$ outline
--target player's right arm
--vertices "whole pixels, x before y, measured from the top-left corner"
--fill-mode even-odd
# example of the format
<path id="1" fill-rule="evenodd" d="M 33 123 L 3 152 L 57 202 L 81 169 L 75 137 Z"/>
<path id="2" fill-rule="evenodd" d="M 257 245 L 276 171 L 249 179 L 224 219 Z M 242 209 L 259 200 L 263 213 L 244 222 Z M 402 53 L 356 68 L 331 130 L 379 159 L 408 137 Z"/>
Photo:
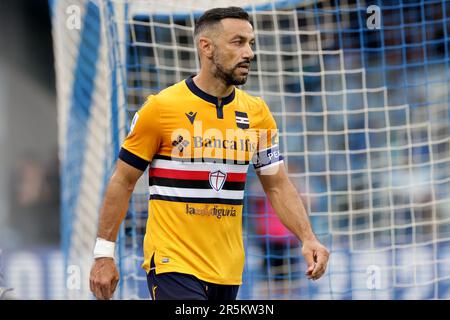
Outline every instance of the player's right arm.
<path id="1" fill-rule="evenodd" d="M 161 142 L 161 133 L 159 109 L 155 96 L 150 96 L 144 105 L 135 115 L 129 133 L 122 146 L 116 167 L 107 187 L 99 219 L 98 232 L 98 237 L 94 253 L 95 260 L 91 270 L 90 279 L 90 289 L 98 299 L 111 299 L 119 280 L 119 275 L 113 257 L 114 246 L 120 226 L 126 214 L 130 198 L 136 183 L 146 169 L 154 155 L 158 152 Z"/>
<path id="2" fill-rule="evenodd" d="M 97 237 L 112 242 L 116 241 L 120 225 L 124 218 L 127 211 L 130 198 L 136 183 L 144 172 L 136 168 L 119 159 L 114 172 L 107 187 L 100 213 Z M 119 278 L 119 274 L 114 259 L 109 257 L 101 257 L 95 259 L 90 274 L 90 288 L 97 299 L 110 299 L 115 291 Z"/>

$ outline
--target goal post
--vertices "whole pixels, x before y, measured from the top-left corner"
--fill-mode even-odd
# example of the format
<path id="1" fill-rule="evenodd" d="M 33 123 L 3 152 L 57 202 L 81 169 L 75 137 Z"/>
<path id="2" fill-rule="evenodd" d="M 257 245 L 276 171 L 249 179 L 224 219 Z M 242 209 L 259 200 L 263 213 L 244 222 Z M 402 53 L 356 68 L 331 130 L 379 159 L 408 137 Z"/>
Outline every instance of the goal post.
<path id="1" fill-rule="evenodd" d="M 449 33 L 450 5 L 443 0 L 421 1 L 283 1 L 245 0 L 201 1 L 61 0 L 52 2 L 53 33 L 57 81 L 59 136 L 62 188 L 62 236 L 67 265 L 81 270 L 81 287 L 68 291 L 68 298 L 90 298 L 88 279 L 99 211 L 104 191 L 132 117 L 147 97 L 197 72 L 200 66 L 192 36 L 195 21 L 206 8 L 235 5 L 242 6 L 249 12 L 255 32 L 255 57 L 249 79 L 242 89 L 267 101 L 280 131 L 280 146 L 291 180 L 298 188 L 318 237 L 331 251 L 328 270 L 320 281 L 307 281 L 299 243 L 278 221 L 251 168 L 247 184 L 243 219 L 246 256 L 244 279 L 238 298 L 247 299 L 450 299 L 450 202 Z M 119 238 L 118 252 L 121 280 L 116 297 L 126 299 L 149 298 L 144 270 L 140 269 L 148 203 L 148 187 L 145 173 L 134 192 Z"/>

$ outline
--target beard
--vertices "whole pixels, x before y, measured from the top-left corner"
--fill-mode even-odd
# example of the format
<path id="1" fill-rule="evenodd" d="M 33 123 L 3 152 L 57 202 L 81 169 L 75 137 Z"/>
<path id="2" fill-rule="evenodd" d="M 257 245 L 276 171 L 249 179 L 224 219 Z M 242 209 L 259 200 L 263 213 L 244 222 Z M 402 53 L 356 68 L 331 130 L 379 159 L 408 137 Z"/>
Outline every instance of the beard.
<path id="1" fill-rule="evenodd" d="M 215 52 L 213 56 L 212 62 L 215 67 L 215 69 L 213 73 L 214 77 L 223 81 L 227 86 L 236 85 L 242 85 L 246 83 L 247 79 L 247 75 L 241 76 L 235 76 L 234 71 L 238 68 L 240 64 L 245 63 L 250 63 L 250 61 L 247 61 L 241 62 L 230 69 L 225 68 L 219 61 L 219 57 Z"/>

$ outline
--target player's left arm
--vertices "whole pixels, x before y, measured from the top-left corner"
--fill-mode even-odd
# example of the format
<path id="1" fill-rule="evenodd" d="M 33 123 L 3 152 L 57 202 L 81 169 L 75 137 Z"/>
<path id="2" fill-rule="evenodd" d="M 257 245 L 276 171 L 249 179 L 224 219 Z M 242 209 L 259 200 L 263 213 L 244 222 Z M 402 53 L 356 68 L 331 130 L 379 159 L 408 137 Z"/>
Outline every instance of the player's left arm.
<path id="1" fill-rule="evenodd" d="M 307 212 L 296 189 L 288 177 L 283 163 L 281 161 L 279 164 L 266 169 L 263 171 L 257 171 L 258 177 L 271 204 L 282 223 L 295 235 L 302 241 L 302 253 L 308 265 L 306 276 L 310 279 L 317 280 L 325 273 L 329 257 L 329 252 L 318 240 L 314 234 L 311 226 Z"/>

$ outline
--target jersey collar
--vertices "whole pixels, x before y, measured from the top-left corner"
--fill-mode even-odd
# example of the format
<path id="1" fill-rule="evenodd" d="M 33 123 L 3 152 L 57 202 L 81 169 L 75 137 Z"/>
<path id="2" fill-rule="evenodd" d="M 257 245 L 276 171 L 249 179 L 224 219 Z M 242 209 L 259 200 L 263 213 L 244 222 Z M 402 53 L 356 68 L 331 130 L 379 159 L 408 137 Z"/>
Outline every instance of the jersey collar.
<path id="1" fill-rule="evenodd" d="M 194 75 L 191 76 L 185 80 L 186 84 L 192 93 L 193 93 L 202 99 L 215 105 L 219 105 L 219 101 L 218 97 L 213 96 L 205 92 L 198 87 L 193 80 Z M 235 96 L 235 88 L 233 88 L 233 90 L 231 94 L 223 98 L 222 97 L 222 101 L 221 106 L 228 104 L 232 102 Z"/>

